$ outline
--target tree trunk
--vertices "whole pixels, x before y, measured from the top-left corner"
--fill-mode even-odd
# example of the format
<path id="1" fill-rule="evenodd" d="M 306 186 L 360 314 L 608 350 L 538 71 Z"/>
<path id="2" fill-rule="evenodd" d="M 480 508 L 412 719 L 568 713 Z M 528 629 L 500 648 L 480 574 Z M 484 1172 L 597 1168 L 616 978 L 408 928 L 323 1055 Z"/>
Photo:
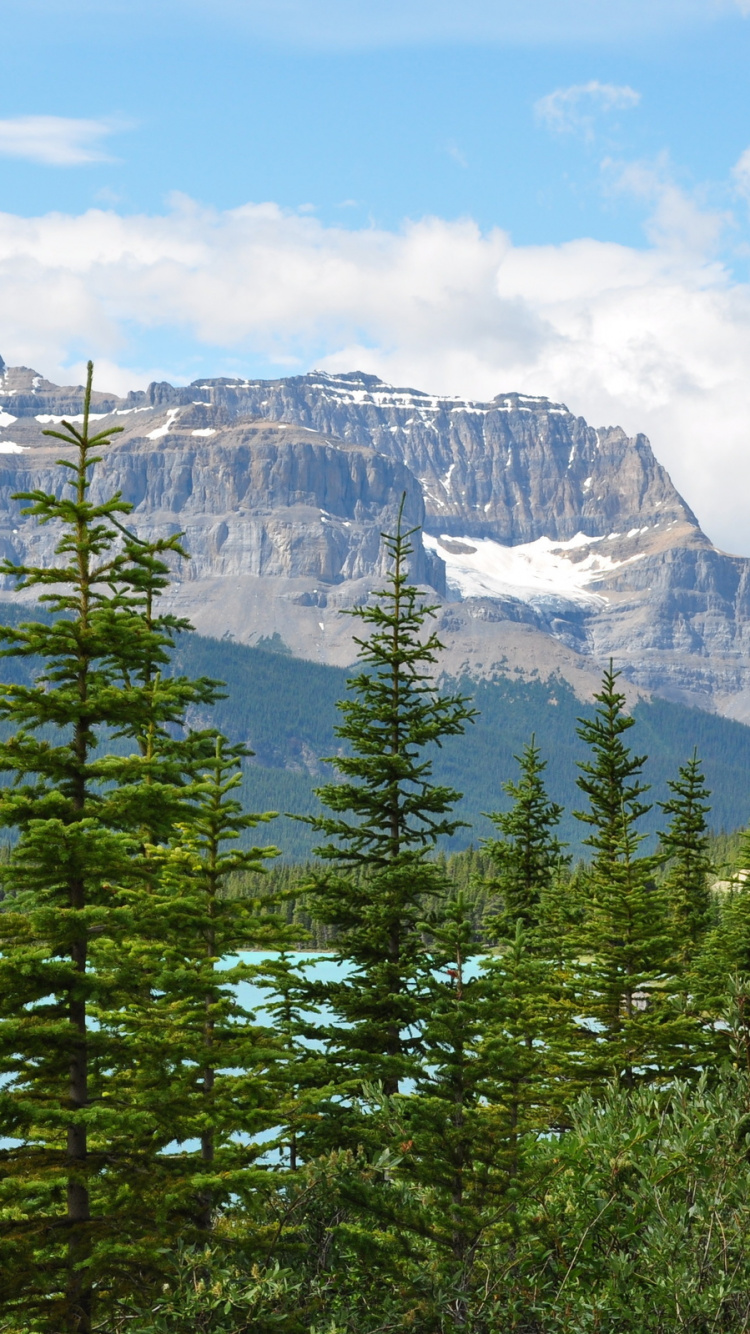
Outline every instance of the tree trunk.
<path id="1" fill-rule="evenodd" d="M 84 1265 L 89 1253 L 88 1225 L 90 1217 L 90 1203 L 86 1177 L 87 1155 L 87 1133 L 85 1124 L 76 1119 L 76 1112 L 86 1108 L 88 1101 L 88 1062 L 85 1001 L 71 996 L 69 1007 L 69 1021 L 77 1036 L 70 1063 L 69 1096 L 72 1118 L 67 1131 L 67 1218 L 69 1230 L 68 1259 L 68 1278 L 66 1291 L 65 1334 L 89 1334 L 91 1327 L 92 1308 L 90 1279 Z M 71 954 L 77 972 L 84 975 L 86 966 L 86 940 L 73 943 Z"/>

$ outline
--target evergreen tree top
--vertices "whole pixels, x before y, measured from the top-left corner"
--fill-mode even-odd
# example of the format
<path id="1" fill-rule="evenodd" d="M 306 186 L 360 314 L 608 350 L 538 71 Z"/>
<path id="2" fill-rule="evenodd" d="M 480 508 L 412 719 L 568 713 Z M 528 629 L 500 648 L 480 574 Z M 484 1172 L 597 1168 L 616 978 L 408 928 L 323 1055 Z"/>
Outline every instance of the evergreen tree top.
<path id="1" fill-rule="evenodd" d="M 418 529 L 402 530 L 403 498 L 396 534 L 381 534 L 392 567 L 384 587 L 375 593 L 373 603 L 347 611 L 373 630 L 367 638 L 355 638 L 363 669 L 347 681 L 351 696 L 338 705 L 343 718 L 335 733 L 350 747 L 350 754 L 328 758 L 344 780 L 317 790 L 322 803 L 336 813 L 350 813 L 353 819 L 323 816 L 311 820 L 312 826 L 335 841 L 319 849 L 319 855 L 352 864 L 365 863 L 373 869 L 404 857 L 420 857 L 439 837 L 452 835 L 464 822 L 447 815 L 460 794 L 432 782 L 432 760 L 423 753 L 430 744 L 440 746 L 444 737 L 460 734 L 476 714 L 465 695 L 440 696 L 431 671 L 443 646 L 434 630 L 424 633 L 425 623 L 435 616 L 436 607 L 425 602 L 420 590 L 409 582 L 408 559 L 414 550 L 409 540 Z"/>
<path id="2" fill-rule="evenodd" d="M 634 717 L 623 712 L 627 697 L 616 686 L 620 672 L 614 670 L 611 659 L 603 677 L 602 689 L 593 696 L 598 705 L 593 719 L 579 718 L 578 735 L 590 748 L 594 758 L 579 762 L 580 773 L 576 783 L 589 799 L 589 811 L 573 811 L 576 817 L 594 830 L 583 842 L 594 849 L 597 863 L 616 861 L 622 850 L 623 841 L 627 842 L 630 856 L 644 836 L 634 831 L 634 823 L 651 809 L 651 805 L 644 803 L 639 799 L 651 786 L 640 781 L 640 774 L 648 756 L 632 754 L 622 738 L 635 723 Z"/>
<path id="3" fill-rule="evenodd" d="M 521 755 L 514 757 L 520 768 L 519 781 L 507 780 L 502 789 L 514 800 L 510 811 L 490 813 L 489 817 L 502 837 L 483 840 L 482 846 L 492 859 L 496 872 L 486 883 L 488 889 L 500 896 L 502 907 L 496 918 L 502 936 L 513 937 L 519 918 L 526 929 L 538 925 L 540 897 L 549 889 L 553 879 L 570 860 L 553 831 L 563 813 L 563 808 L 548 798 L 543 777 L 546 765 L 533 734 Z"/>

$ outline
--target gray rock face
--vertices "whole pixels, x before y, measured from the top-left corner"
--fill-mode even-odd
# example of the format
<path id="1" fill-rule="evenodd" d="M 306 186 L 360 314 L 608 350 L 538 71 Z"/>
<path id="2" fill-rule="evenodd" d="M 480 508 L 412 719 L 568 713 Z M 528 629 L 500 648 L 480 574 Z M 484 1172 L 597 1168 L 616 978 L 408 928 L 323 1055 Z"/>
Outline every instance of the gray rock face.
<path id="1" fill-rule="evenodd" d="M 614 527 L 629 530 L 660 509 L 664 519 L 697 523 L 642 435 L 631 440 L 618 428 L 596 431 L 559 404 L 515 394 L 499 395 L 489 404 L 464 402 L 388 387 L 374 377 L 356 374 L 331 377 L 313 374 L 282 381 L 230 386 L 211 381 L 202 390 L 234 410 L 309 425 L 325 434 L 370 445 L 387 456 L 401 459 L 422 483 L 429 531 L 490 537 L 507 544 L 530 542 L 542 536 L 567 540 L 582 530 L 593 536 L 606 534 Z"/>
<path id="2" fill-rule="evenodd" d="M 125 414 L 180 408 L 204 407 L 206 424 L 219 428 L 242 418 L 261 418 L 308 428 L 327 437 L 369 448 L 404 464 L 419 481 L 424 494 L 427 531 L 484 536 L 509 544 L 529 542 L 543 536 L 565 540 L 582 530 L 592 536 L 639 527 L 659 513 L 663 520 L 699 525 L 642 435 L 630 438 L 619 428 L 593 429 L 563 405 L 514 393 L 497 396 L 491 403 L 476 403 L 389 387 L 373 376 L 357 373 L 334 376 L 315 373 L 276 381 L 205 380 L 180 389 L 162 382 L 120 401 L 101 393 L 95 396 L 97 412 L 117 410 Z M 6 371 L 0 382 L 0 405 L 16 416 L 81 412 L 83 388 L 59 389 L 25 368 Z"/>
<path id="3" fill-rule="evenodd" d="M 612 655 L 634 687 L 750 720 L 750 561 L 715 550 L 642 435 L 630 439 L 617 427 L 595 430 L 561 404 L 515 394 L 498 395 L 491 403 L 471 403 L 388 386 L 371 376 L 313 374 L 274 381 L 202 380 L 183 388 L 160 383 L 122 398 L 99 392 L 93 404 L 101 424 L 123 428 L 96 474 L 94 494 L 120 489 L 133 506 L 133 524 L 144 536 L 184 531 L 192 559 L 177 566 L 171 602 L 205 633 L 234 635 L 248 641 L 278 635 L 296 653 L 326 661 L 352 661 L 351 622 L 335 613 L 365 597 L 383 574 L 380 533 L 393 528 L 402 492 L 408 524 L 425 526 L 414 538 L 413 577 L 437 593 L 441 634 L 447 645 L 446 670 L 485 674 L 516 668 L 545 674 L 558 670 L 583 693 L 597 683 L 602 663 Z M 58 449 L 41 431 L 82 410 L 83 388 L 54 386 L 30 369 L 3 367 L 0 381 L 0 552 L 13 560 L 50 560 L 55 535 L 23 520 L 10 494 L 32 485 L 59 488 Z"/>
<path id="4" fill-rule="evenodd" d="M 424 508 L 420 487 L 405 467 L 366 448 L 344 448 L 311 432 L 260 422 L 244 423 L 205 435 L 195 423 L 203 418 L 186 411 L 180 429 L 117 438 L 95 470 L 91 494 L 95 501 L 118 490 L 132 506 L 132 524 L 141 535 L 166 536 L 183 531 L 192 559 L 175 561 L 175 576 L 179 583 L 250 575 L 256 578 L 306 579 L 333 586 L 349 581 L 380 579 L 384 569 L 380 532 L 394 527 L 401 497 L 405 493 L 404 519 L 411 528 L 423 524 Z M 51 526 L 43 528 L 24 517 L 12 494 L 39 486 L 59 494 L 64 481 L 55 461 L 62 451 L 42 437 L 35 446 L 27 444 L 21 453 L 0 456 L 0 554 L 13 561 L 51 562 L 57 535 Z M 411 568 L 415 579 L 445 592 L 444 563 L 415 541 Z M 13 433 L 19 437 L 41 431 L 37 422 Z"/>

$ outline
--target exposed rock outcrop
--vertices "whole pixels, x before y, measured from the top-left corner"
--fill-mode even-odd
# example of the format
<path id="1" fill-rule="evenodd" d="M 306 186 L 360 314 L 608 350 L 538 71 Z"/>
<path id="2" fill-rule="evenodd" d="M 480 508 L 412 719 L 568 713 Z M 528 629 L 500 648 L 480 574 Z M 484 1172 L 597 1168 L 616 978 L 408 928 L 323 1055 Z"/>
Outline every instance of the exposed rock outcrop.
<path id="1" fill-rule="evenodd" d="M 158 383 L 122 399 L 99 392 L 93 405 L 102 424 L 123 427 L 97 474 L 95 491 L 118 487 L 133 505 L 133 523 L 142 534 L 184 531 L 193 559 L 177 569 L 171 602 L 205 632 L 250 640 L 277 635 L 296 653 L 329 661 L 352 661 L 351 622 L 333 613 L 364 598 L 382 575 L 381 530 L 392 529 L 402 491 L 409 525 L 424 525 L 425 539 L 414 538 L 413 576 L 437 593 L 448 670 L 487 674 L 504 670 L 559 671 L 583 690 L 590 689 L 609 655 L 637 688 L 750 719 L 750 560 L 724 555 L 712 546 L 643 435 L 629 438 L 617 427 L 595 430 L 561 404 L 515 394 L 498 395 L 491 403 L 474 403 L 389 387 L 372 376 L 311 374 L 277 381 L 201 380 L 185 388 Z M 24 522 L 10 494 L 32 484 L 58 487 L 57 448 L 41 434 L 63 416 L 81 414 L 83 389 L 55 387 L 30 369 L 2 367 L 0 388 L 0 551 L 13 559 L 49 559 L 54 535 Z"/>
<path id="2" fill-rule="evenodd" d="M 139 533 L 156 537 L 183 532 L 192 559 L 174 562 L 177 583 L 245 577 L 311 581 L 325 586 L 379 579 L 384 569 L 380 531 L 394 527 L 401 496 L 405 493 L 404 520 L 412 528 L 425 521 L 421 490 L 405 466 L 363 447 L 344 447 L 310 432 L 263 422 L 245 422 L 208 434 L 194 423 L 202 418 L 186 410 L 179 429 L 116 437 L 95 470 L 91 494 L 95 500 L 118 490 L 132 506 L 132 524 Z M 12 494 L 38 486 L 59 493 L 65 481 L 55 462 L 61 447 L 38 435 L 44 424 L 35 422 L 13 434 L 38 439 L 0 457 L 0 554 L 13 561 L 50 562 L 58 535 L 52 526 L 41 527 L 21 514 L 22 505 Z M 417 534 L 412 559 L 413 578 L 445 593 L 444 565 L 440 558 L 425 550 Z M 6 594 L 13 582 L 5 579 Z"/>

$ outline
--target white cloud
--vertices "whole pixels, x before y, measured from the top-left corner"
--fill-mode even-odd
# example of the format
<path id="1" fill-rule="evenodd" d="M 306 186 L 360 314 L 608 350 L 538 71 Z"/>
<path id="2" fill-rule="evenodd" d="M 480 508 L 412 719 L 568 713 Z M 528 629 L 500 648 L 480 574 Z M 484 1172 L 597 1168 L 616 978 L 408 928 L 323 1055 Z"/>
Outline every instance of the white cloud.
<path id="1" fill-rule="evenodd" d="M 109 120 L 78 119 L 47 115 L 27 115 L 0 120 L 0 155 L 52 166 L 73 166 L 111 160 L 102 148 L 102 141 L 123 126 Z"/>
<path id="2" fill-rule="evenodd" d="M 644 430 L 714 541 L 750 554 L 746 513 L 750 474 L 748 443 L 750 416 L 750 285 L 734 282 L 724 267 L 662 226 L 649 248 L 641 249 L 583 239 L 560 246 L 515 246 L 500 229 L 484 233 L 472 222 L 429 219 L 407 224 L 399 231 L 325 227 L 318 219 L 262 203 L 220 213 L 177 198 L 167 216 L 127 216 L 95 209 L 80 216 L 55 214 L 33 219 L 0 214 L 0 308 L 4 314 L 0 351 L 9 364 L 29 364 L 55 380 L 80 378 L 79 358 L 95 355 L 98 384 L 122 390 L 149 377 L 126 369 L 134 347 L 150 347 L 153 378 L 170 378 L 168 349 L 176 342 L 219 375 L 230 366 L 252 371 L 259 358 L 290 373 L 317 364 L 332 369 L 365 369 L 396 383 L 482 398 L 514 389 L 561 399 L 595 425 L 620 423 L 631 433 Z"/>
<path id="3" fill-rule="evenodd" d="M 748 12 L 749 0 L 620 0 L 614 5 L 595 0 L 489 0 L 385 0 L 373 5 L 372 0 L 211 0 L 211 17 L 222 15 L 256 33 L 287 43 L 294 41 L 312 46 L 380 46 L 401 44 L 424 45 L 433 42 L 530 42 L 611 41 L 628 36 L 641 38 L 654 32 L 679 30 L 714 21 L 722 10 Z M 206 10 L 206 0 L 186 0 L 191 10 Z M 180 3 L 184 14 L 185 0 Z"/>
<path id="4" fill-rule="evenodd" d="M 451 139 L 446 142 L 445 149 L 447 155 L 463 169 L 467 169 L 469 164 L 464 154 L 454 140 Z"/>
<path id="5" fill-rule="evenodd" d="M 178 22 L 182 31 L 189 22 L 209 23 L 214 33 L 219 25 L 256 39 L 315 48 L 342 49 L 463 42 L 538 43 L 609 42 L 678 32 L 715 22 L 719 17 L 747 14 L 750 0 L 620 0 L 615 4 L 594 0 L 464 0 L 382 0 L 373 5 L 372 0 L 161 0 L 157 6 L 150 0 L 4 0 L 3 15 L 16 14 L 27 23 L 31 14 L 62 22 L 68 34 L 73 27 L 85 30 L 96 16 L 127 23 L 131 32 L 136 25 L 153 40 L 154 31 L 168 31 Z"/>
<path id="6" fill-rule="evenodd" d="M 700 190 L 689 193 L 675 181 L 668 155 L 663 153 L 653 161 L 618 162 L 607 158 L 602 163 L 605 181 L 613 192 L 627 194 L 650 205 L 652 210 L 645 223 L 645 233 L 652 243 L 663 248 L 686 250 L 698 255 L 709 253 L 718 245 L 726 229 L 735 223 L 731 213 L 705 207 Z"/>
<path id="7" fill-rule="evenodd" d="M 627 85 L 615 85 L 592 80 L 585 84 L 580 84 L 558 89 L 535 102 L 534 112 L 538 121 L 554 132 L 565 133 L 575 132 L 591 139 L 596 116 L 616 110 L 627 110 L 636 107 L 641 99 L 640 93 Z"/>
<path id="8" fill-rule="evenodd" d="M 750 146 L 741 155 L 734 167 L 732 174 L 736 187 L 740 193 L 750 199 Z M 750 13 L 750 0 L 748 0 L 748 7 Z"/>

